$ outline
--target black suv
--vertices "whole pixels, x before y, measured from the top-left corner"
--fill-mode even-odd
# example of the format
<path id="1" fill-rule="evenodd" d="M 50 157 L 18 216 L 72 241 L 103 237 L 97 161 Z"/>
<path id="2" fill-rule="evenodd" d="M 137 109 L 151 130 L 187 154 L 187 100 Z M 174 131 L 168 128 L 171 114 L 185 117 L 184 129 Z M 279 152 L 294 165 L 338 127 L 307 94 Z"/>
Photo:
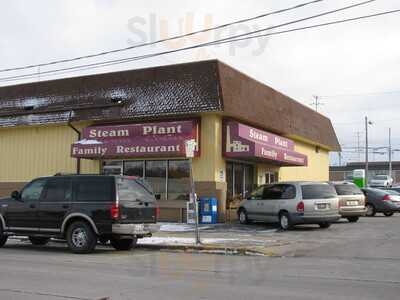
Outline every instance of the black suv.
<path id="1" fill-rule="evenodd" d="M 94 250 L 98 241 L 105 243 L 109 241 L 116 250 L 128 250 L 135 246 L 138 238 L 149 236 L 160 228 L 156 224 L 159 210 L 156 204 L 156 197 L 149 186 L 142 180 L 134 177 L 120 176 L 88 175 L 60 175 L 56 176 L 38 178 L 27 184 L 20 192 L 14 191 L 9 198 L 0 198 L 0 248 L 6 243 L 8 236 L 28 236 L 33 245 L 44 245 L 52 238 L 60 238 L 66 240 L 70 249 L 75 253 L 89 253 Z"/>

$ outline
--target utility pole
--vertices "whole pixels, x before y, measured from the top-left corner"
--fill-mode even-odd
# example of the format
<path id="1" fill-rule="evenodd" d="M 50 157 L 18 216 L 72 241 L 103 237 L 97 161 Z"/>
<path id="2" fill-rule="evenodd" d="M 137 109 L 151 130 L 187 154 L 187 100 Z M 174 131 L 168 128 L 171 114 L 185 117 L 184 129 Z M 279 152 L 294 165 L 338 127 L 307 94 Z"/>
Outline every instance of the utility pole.
<path id="1" fill-rule="evenodd" d="M 337 153 L 339 154 L 339 166 L 342 166 L 342 152 Z"/>
<path id="2" fill-rule="evenodd" d="M 357 147 L 358 157 L 358 161 L 361 162 L 361 151 L 360 140 L 361 132 L 359 131 L 357 131 Z"/>
<path id="3" fill-rule="evenodd" d="M 310 104 L 315 106 L 315 111 L 319 112 L 318 111 L 320 106 L 321 106 L 325 104 L 320 101 L 320 97 L 315 95 L 312 97 L 314 98 L 314 102 L 313 102 Z"/>
<path id="4" fill-rule="evenodd" d="M 368 125 L 372 125 L 373 123 L 370 121 L 368 121 L 368 117 L 366 115 L 365 120 L 365 127 L 366 139 L 365 156 L 365 183 L 367 188 L 368 186 L 368 177 L 369 163 L 369 159 L 368 155 L 369 153 L 368 136 Z"/>
<path id="5" fill-rule="evenodd" d="M 392 151 L 391 134 L 391 128 L 389 128 L 389 150 L 388 148 L 389 152 L 389 176 L 392 177 Z"/>

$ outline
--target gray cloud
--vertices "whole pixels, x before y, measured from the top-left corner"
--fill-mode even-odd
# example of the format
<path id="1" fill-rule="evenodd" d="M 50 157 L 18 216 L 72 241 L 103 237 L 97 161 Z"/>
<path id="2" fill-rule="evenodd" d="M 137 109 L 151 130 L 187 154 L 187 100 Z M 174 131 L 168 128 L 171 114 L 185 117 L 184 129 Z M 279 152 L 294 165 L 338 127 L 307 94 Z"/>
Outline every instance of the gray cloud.
<path id="1" fill-rule="evenodd" d="M 400 90 L 400 41 L 398 34 L 400 19 L 397 14 L 370 20 L 278 36 L 269 39 L 264 52 L 253 55 L 260 47 L 255 41 L 246 47 L 236 48 L 233 55 L 229 46 L 214 47 L 201 51 L 181 53 L 128 64 L 63 75 L 71 76 L 189 61 L 207 58 L 218 58 L 228 63 L 280 91 L 307 105 L 312 102 L 312 95 L 331 96 Z M 45 62 L 49 60 L 72 57 L 104 50 L 129 46 L 128 41 L 134 37 L 127 24 L 131 18 L 138 17 L 148 21 L 150 15 L 154 15 L 159 25 L 160 18 L 168 21 L 170 35 L 178 34 L 179 22 L 191 13 L 194 17 L 194 30 L 202 29 L 205 15 L 212 15 L 212 26 L 305 2 L 301 0 L 273 1 L 217 1 L 205 0 L 200 3 L 196 1 L 158 1 L 154 0 L 142 1 L 59 1 L 43 0 L 31 1 L 15 0 L 3 2 L 0 12 L 0 46 L 1 68 Z M 379 146 L 386 144 L 388 126 L 393 128 L 394 144 L 400 146 L 399 92 L 390 94 L 324 97 L 321 112 L 332 119 L 340 140 L 346 146 L 357 145 L 356 132 L 363 131 L 363 119 L 366 114 L 376 123 L 371 129 L 371 144 Z M 359 1 L 328 1 L 281 15 L 250 23 L 250 26 L 261 28 L 358 2 Z M 387 0 L 304 23 L 311 24 L 399 8 L 399 1 Z M 162 45 L 155 47 L 135 50 L 128 53 L 106 57 L 112 59 L 169 49 Z M 160 30 L 151 33 L 148 22 L 141 30 L 160 38 Z M 344 153 L 345 160 L 357 159 L 358 155 Z M 333 163 L 338 159 L 333 155 Z"/>

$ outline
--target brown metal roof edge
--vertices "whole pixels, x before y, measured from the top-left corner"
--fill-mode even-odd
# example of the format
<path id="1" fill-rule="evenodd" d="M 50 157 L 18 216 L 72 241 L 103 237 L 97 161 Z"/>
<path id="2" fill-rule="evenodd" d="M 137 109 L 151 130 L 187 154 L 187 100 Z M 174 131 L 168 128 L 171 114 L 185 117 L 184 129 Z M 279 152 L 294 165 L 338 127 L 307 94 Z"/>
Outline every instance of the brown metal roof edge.
<path id="1" fill-rule="evenodd" d="M 221 80 L 221 70 L 220 66 L 227 68 L 256 83 L 269 89 L 275 93 L 280 95 L 294 103 L 306 109 L 310 114 L 315 115 L 319 117 L 324 119 L 327 123 L 329 127 L 328 129 L 334 134 L 335 140 L 329 144 L 321 143 L 321 141 L 311 139 L 306 137 L 302 137 L 302 140 L 307 141 L 313 141 L 315 145 L 317 145 L 330 150 L 339 152 L 341 151 L 341 147 L 339 142 L 331 120 L 327 117 L 315 111 L 309 107 L 297 101 L 283 93 L 276 90 L 265 83 L 260 81 L 233 67 L 220 60 L 216 60 L 218 67 L 219 80 Z M 289 136 L 296 136 L 298 135 L 289 132 L 279 131 L 264 126 L 266 130 L 269 130 L 277 134 Z M 254 125 L 259 126 L 261 125 L 253 120 L 247 120 L 247 122 L 253 122 Z M 222 92 L 221 97 L 223 103 L 224 97 L 223 88 L 221 83 Z M 242 119 L 247 119 L 243 117 Z"/>

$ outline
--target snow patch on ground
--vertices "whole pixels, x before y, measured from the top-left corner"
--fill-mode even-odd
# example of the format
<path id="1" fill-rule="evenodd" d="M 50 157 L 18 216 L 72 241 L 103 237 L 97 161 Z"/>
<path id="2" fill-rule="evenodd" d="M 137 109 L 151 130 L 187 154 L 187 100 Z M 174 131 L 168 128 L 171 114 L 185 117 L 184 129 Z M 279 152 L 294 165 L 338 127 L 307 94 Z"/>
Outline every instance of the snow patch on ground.
<path id="1" fill-rule="evenodd" d="M 155 245 L 195 245 L 195 238 L 177 237 L 152 237 L 148 238 L 138 239 L 138 244 Z M 267 242 L 277 242 L 272 240 L 264 241 L 266 240 L 255 240 L 235 238 L 201 238 L 201 243 L 204 244 L 260 244 L 264 244 Z"/>
<path id="2" fill-rule="evenodd" d="M 165 232 L 190 232 L 195 230 L 195 226 L 190 224 L 186 224 L 180 223 L 182 224 L 174 223 L 160 223 L 161 227 L 160 226 L 160 231 Z M 212 228 L 212 226 L 207 226 L 201 225 L 199 226 L 200 230 L 204 230 Z"/>

